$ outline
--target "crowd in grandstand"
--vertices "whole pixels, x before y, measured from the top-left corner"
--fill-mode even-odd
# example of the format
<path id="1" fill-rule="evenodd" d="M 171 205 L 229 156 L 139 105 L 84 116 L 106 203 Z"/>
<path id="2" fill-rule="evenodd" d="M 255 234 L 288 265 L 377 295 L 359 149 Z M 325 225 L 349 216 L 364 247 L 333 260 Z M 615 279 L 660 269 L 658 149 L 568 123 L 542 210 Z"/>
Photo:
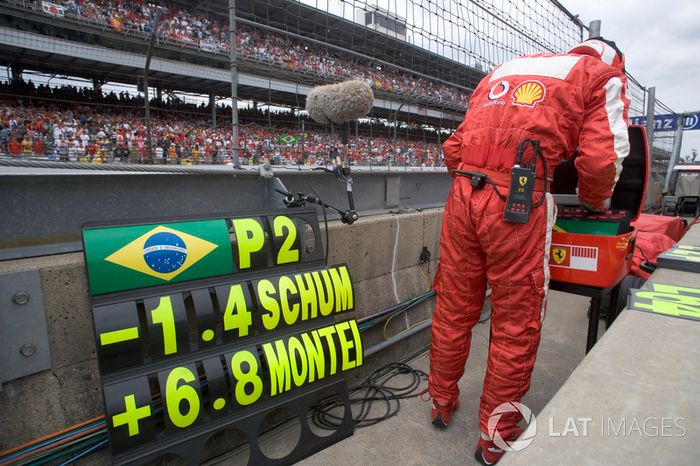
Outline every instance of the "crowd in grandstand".
<path id="1" fill-rule="evenodd" d="M 378 89 L 430 98 L 442 102 L 467 107 L 467 95 L 456 88 L 411 75 L 397 69 L 358 59 L 353 59 L 320 46 L 304 43 L 291 37 L 256 29 L 243 25 L 237 29 L 237 43 L 243 56 L 297 71 L 303 71 L 333 79 L 363 79 Z M 161 7 L 164 11 L 158 30 L 158 37 L 212 53 L 229 54 L 229 38 L 228 25 L 217 20 L 173 4 L 160 1 L 128 0 L 52 0 L 63 7 L 65 16 L 78 18 L 105 25 L 118 32 L 133 31 L 148 34 L 153 30 L 156 8 Z M 41 11 L 43 2 L 37 0 L 34 7 Z"/>
<path id="2" fill-rule="evenodd" d="M 146 124 L 143 112 L 143 99 L 126 94 L 104 93 L 90 89 L 68 86 L 53 88 L 45 85 L 35 86 L 30 82 L 0 83 L 3 102 L 0 106 L 0 153 L 14 157 L 43 157 L 51 160 L 105 162 L 116 160 L 137 162 L 153 160 L 174 163 L 230 163 L 232 155 L 232 132 L 230 123 L 212 129 L 207 113 L 191 111 L 200 107 L 191 104 L 156 102 L 152 124 L 152 154 L 147 151 Z M 337 134 L 317 128 L 300 133 L 296 124 L 253 110 L 242 110 L 239 142 L 241 163 L 252 164 L 268 161 L 276 163 L 328 164 L 340 142 Z M 439 145 L 421 140 L 399 140 L 362 134 L 350 138 L 350 157 L 357 164 L 393 164 L 423 166 L 435 166 L 442 163 Z"/>

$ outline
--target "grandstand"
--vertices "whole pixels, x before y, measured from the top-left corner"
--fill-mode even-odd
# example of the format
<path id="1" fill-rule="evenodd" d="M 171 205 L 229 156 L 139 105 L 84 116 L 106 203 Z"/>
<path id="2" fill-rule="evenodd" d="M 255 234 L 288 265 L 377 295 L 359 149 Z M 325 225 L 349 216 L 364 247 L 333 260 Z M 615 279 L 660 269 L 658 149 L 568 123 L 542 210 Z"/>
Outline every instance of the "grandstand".
<path id="1" fill-rule="evenodd" d="M 399 163 L 414 159 L 419 165 L 422 157 L 415 152 L 428 154 L 427 165 L 439 163 L 440 128 L 452 129 L 461 118 L 470 88 L 484 73 L 416 46 L 411 46 L 361 25 L 294 2 L 237 2 L 237 42 L 239 79 L 238 98 L 291 108 L 290 115 L 303 106 L 303 96 L 313 85 L 352 78 L 366 80 L 372 84 L 377 98 L 372 118 L 386 121 L 405 120 L 401 126 L 411 133 L 410 128 L 424 127 L 418 148 L 380 140 L 373 149 L 360 139 L 354 145 L 363 153 L 354 157 L 383 163 L 391 153 Z M 9 1 L 0 2 L 0 62 L 9 67 L 8 76 L 17 90 L 22 76 L 28 70 L 90 80 L 92 89 L 98 90 L 105 83 L 140 85 L 149 34 L 153 27 L 154 8 L 143 2 L 71 1 Z M 183 91 L 209 95 L 209 121 L 217 121 L 215 99 L 230 96 L 229 51 L 226 2 L 180 2 L 158 3 L 164 10 L 148 84 L 156 89 L 154 107 L 171 111 L 173 102 L 164 103 L 161 96 Z M 307 159 L 306 148 L 281 148 L 271 150 L 283 159 Z M 35 96 L 52 106 L 53 111 L 75 111 L 75 105 L 63 102 L 63 109 L 57 109 L 55 96 Z M 43 141 L 44 156 L 65 159 L 55 149 L 61 144 Z M 212 151 L 201 146 L 195 151 L 186 148 L 186 160 L 213 160 L 190 153 Z M 311 140 L 320 139 L 314 130 L 326 134 L 330 129 L 305 126 Z M 384 124 L 369 126 L 369 138 L 388 130 Z M 114 147 L 96 142 L 110 158 L 116 157 Z M 139 125 L 140 117 L 134 108 L 124 116 Z M 142 149 L 131 146 L 131 160 L 142 157 Z M 9 85 L 4 91 L 6 98 L 15 99 L 23 95 L 11 93 Z M 34 106 L 40 114 L 48 108 L 35 102 Z M 197 115 L 181 115 L 187 120 L 204 119 Z M 169 126 L 156 117 L 155 128 Z M 296 131 L 300 130 L 301 117 L 296 116 Z M 88 152 L 87 145 L 81 145 L 77 152 Z M 242 132 L 244 141 L 250 132 L 244 128 Z M 293 129 L 287 126 L 282 129 L 286 135 Z M 87 104 L 104 105 L 94 99 Z M 272 118 L 268 117 L 267 126 L 271 130 Z M 242 154 L 253 160 L 254 153 Z M 100 131 L 91 131 L 90 140 Z M 316 144 L 310 154 L 314 160 Z M 111 146 L 119 145 L 112 137 Z M 18 113 L 11 108 L 4 113 Z M 118 118 L 114 125 L 124 125 Z M 294 140 L 305 139 L 293 134 Z M 224 133 L 218 139 L 230 138 Z"/>
<path id="2" fill-rule="evenodd" d="M 466 67 L 416 47 L 415 54 L 402 50 L 398 56 L 389 52 L 402 49 L 397 45 L 386 47 L 387 37 L 351 22 L 326 16 L 325 20 L 317 17 L 321 12 L 293 2 L 239 2 L 239 69 L 242 73 L 239 97 L 290 105 L 299 105 L 289 86 L 261 82 L 260 77 L 280 79 L 302 87 L 349 78 L 372 80 L 378 96 L 398 100 L 406 96 L 418 85 L 408 100 L 438 109 L 465 110 L 467 90 L 484 74 L 466 71 Z M 140 2 L 108 2 L 104 0 L 85 2 L 64 1 L 56 3 L 65 5 L 62 16 L 56 17 L 43 12 L 40 1 L 29 2 L 8 0 L 0 3 L 0 12 L 4 13 L 2 34 L 16 39 L 3 42 L 2 53 L 3 63 L 41 71 L 67 73 L 82 77 L 136 84 L 141 66 L 137 66 L 132 53 L 145 54 L 153 13 L 139 7 Z M 155 56 L 170 63 L 170 73 L 154 67 L 150 81 L 157 87 L 197 92 L 207 89 L 219 96 L 230 94 L 225 79 L 229 61 L 228 32 L 224 18 L 228 15 L 223 2 L 180 2 L 159 4 L 168 12 L 163 19 Z M 77 44 L 95 44 L 80 54 Z M 22 39 L 35 42 L 33 46 L 21 47 Z M 284 21 L 293 22 L 297 30 L 293 33 Z M 446 81 L 443 77 L 459 77 L 461 82 Z M 54 45 L 50 55 L 42 45 Z M 55 38 L 47 44 L 46 35 Z M 358 28 L 366 31 L 361 36 L 357 32 Z M 387 106 L 379 103 L 378 111 Z M 317 29 L 325 31 L 325 38 Z"/>
<path id="3" fill-rule="evenodd" d="M 124 93 L 103 93 L 84 88 L 70 87 L 52 88 L 45 85 L 35 86 L 30 82 L 0 84 L 0 93 L 5 96 L 0 134 L 0 147 L 11 156 L 38 157 L 55 160 L 143 162 L 147 158 L 145 142 L 145 120 L 143 114 L 143 97 L 135 97 Z M 180 101 L 154 107 L 152 125 L 156 159 L 185 163 L 223 163 L 229 159 L 230 124 L 211 128 L 206 108 Z M 329 153 L 339 143 L 335 135 L 314 130 L 304 132 L 304 145 L 299 143 L 302 134 L 295 128 L 298 118 L 310 123 L 306 117 L 298 117 L 291 113 L 272 113 L 251 109 L 240 113 L 241 120 L 246 122 L 240 134 L 241 157 L 244 163 L 258 163 L 265 159 L 275 163 L 325 163 Z M 388 127 L 381 131 L 366 124 L 357 124 L 357 135 L 351 138 L 350 155 L 354 163 L 384 164 L 390 156 L 396 163 L 433 167 L 438 161 L 437 146 L 434 142 L 435 134 L 417 130 L 402 131 L 402 141 L 391 141 Z M 373 133 L 371 147 L 369 133 Z"/>
<path id="4" fill-rule="evenodd" d="M 472 87 L 494 66 L 516 55 L 541 51 L 561 52 L 584 38 L 585 27 L 556 1 L 530 0 L 523 2 L 505 1 L 500 5 L 478 2 L 407 2 L 392 13 L 367 0 L 348 0 L 319 3 L 315 0 L 239 0 L 235 1 L 237 100 L 250 102 L 251 111 L 241 111 L 240 144 L 243 162 L 270 161 L 322 163 L 337 140 L 332 127 L 313 123 L 303 115 L 305 96 L 314 85 L 358 78 L 372 84 L 376 99 L 370 118 L 356 124 L 351 139 L 352 158 L 358 163 L 393 163 L 439 166 L 442 141 L 462 119 Z M 133 0 L 1 0 L 0 5 L 0 64 L 7 66 L 6 83 L 0 90 L 6 103 L 0 123 L 8 127 L 0 132 L 0 149 L 9 155 L 33 155 L 68 160 L 110 160 L 139 161 L 159 156 L 189 163 L 221 163 L 231 152 L 231 56 L 228 0 Z M 153 152 L 148 156 L 142 144 L 146 129 L 142 95 L 144 68 L 157 8 L 162 10 L 148 77 L 151 94 Z M 632 80 L 633 114 L 644 114 L 646 89 Z M 38 130 L 32 122 L 40 119 L 46 127 Z M 41 83 L 54 90 L 38 89 Z M 70 140 L 52 137 L 54 132 Z M 117 98 L 108 96 L 116 88 Z"/>
<path id="5" fill-rule="evenodd" d="M 238 2 L 238 40 L 242 70 L 251 70 L 260 75 L 277 76 L 281 68 L 295 60 L 300 48 L 306 47 L 307 55 L 312 55 L 316 63 L 320 60 L 341 60 L 343 68 L 324 73 L 309 63 L 293 71 L 303 71 L 306 76 L 292 76 L 295 82 L 310 84 L 333 79 L 340 73 L 371 77 L 373 67 L 387 67 L 377 81 L 379 92 L 406 93 L 412 89 L 413 80 L 419 80 L 424 88 L 415 93 L 413 99 L 464 109 L 446 101 L 449 95 L 464 104 L 464 94 L 482 77 L 482 73 L 468 71 L 460 64 L 403 42 L 387 45 L 388 37 L 346 20 L 335 19 L 314 9 L 287 0 L 274 2 Z M 125 50 L 143 49 L 143 41 L 152 26 L 149 21 L 153 13 L 146 11 L 135 12 L 140 2 L 110 2 L 103 0 L 84 2 L 59 2 L 67 5 L 58 19 L 44 13 L 39 2 L 9 1 L 2 2 L 2 11 L 13 15 L 9 26 L 27 30 L 40 30 L 43 34 Z M 228 65 L 229 40 L 224 18 L 229 17 L 224 2 L 181 2 L 159 4 L 167 10 L 159 37 L 159 57 L 198 63 L 214 68 Z M 269 49 L 260 57 L 256 50 L 263 46 Z M 263 70 L 260 65 L 271 65 Z M 458 97 L 459 87 L 463 92 Z"/>

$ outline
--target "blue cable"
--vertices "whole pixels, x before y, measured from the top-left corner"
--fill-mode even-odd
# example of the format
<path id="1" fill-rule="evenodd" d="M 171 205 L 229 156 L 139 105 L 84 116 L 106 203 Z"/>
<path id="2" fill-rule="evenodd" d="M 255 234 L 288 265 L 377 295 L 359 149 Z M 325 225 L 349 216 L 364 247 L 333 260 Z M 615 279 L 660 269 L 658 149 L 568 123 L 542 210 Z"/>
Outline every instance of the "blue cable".
<path id="1" fill-rule="evenodd" d="M 81 458 L 98 450 L 104 447 L 109 443 L 108 439 L 106 439 L 101 442 L 95 445 L 75 456 L 60 464 L 59 466 L 66 466 Z"/>
<path id="2" fill-rule="evenodd" d="M 89 424 L 75 430 L 67 432 L 58 436 L 52 438 L 13 453 L 2 457 L 0 457 L 0 462 L 8 461 L 26 453 L 33 451 L 51 443 L 59 441 L 67 437 L 71 436 L 89 429 L 98 425 L 106 422 L 103 420 L 99 420 Z"/>

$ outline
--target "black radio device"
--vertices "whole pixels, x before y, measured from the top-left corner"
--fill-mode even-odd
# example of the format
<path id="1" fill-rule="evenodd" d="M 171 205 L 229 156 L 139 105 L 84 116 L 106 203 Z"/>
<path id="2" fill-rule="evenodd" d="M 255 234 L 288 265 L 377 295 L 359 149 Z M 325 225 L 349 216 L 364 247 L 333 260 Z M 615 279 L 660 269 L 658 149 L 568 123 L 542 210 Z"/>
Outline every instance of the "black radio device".
<path id="1" fill-rule="evenodd" d="M 519 144 L 516 155 L 515 163 L 511 171 L 511 176 L 509 193 L 506 201 L 503 216 L 503 220 L 507 222 L 524 224 L 528 223 L 531 209 L 540 205 L 544 199 L 544 196 L 534 207 L 532 203 L 532 197 L 536 180 L 536 160 L 538 156 L 542 158 L 545 179 L 547 175 L 546 170 L 546 163 L 538 140 L 524 139 Z M 533 149 L 533 154 L 530 163 L 523 164 L 523 155 L 529 144 Z"/>

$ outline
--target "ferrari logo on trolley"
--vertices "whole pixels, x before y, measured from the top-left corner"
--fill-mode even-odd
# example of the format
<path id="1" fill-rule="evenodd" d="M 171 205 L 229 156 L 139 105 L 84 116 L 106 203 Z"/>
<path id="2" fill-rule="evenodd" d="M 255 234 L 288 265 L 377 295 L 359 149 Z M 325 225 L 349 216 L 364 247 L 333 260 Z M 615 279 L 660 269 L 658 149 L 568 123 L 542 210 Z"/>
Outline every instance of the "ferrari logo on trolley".
<path id="1" fill-rule="evenodd" d="M 158 226 L 139 237 L 107 257 L 106 261 L 164 280 L 169 281 L 195 264 L 215 249 L 217 245 L 186 233 L 162 226 Z"/>
<path id="2" fill-rule="evenodd" d="M 599 251 L 597 247 L 568 245 L 562 244 L 553 244 L 551 248 L 550 259 L 550 266 L 586 271 L 594 272 L 598 270 L 598 263 Z"/>
<path id="3" fill-rule="evenodd" d="M 558 264 L 561 265 L 565 260 L 567 256 L 567 249 L 560 247 L 553 247 L 552 249 L 551 256 L 554 261 Z"/>

